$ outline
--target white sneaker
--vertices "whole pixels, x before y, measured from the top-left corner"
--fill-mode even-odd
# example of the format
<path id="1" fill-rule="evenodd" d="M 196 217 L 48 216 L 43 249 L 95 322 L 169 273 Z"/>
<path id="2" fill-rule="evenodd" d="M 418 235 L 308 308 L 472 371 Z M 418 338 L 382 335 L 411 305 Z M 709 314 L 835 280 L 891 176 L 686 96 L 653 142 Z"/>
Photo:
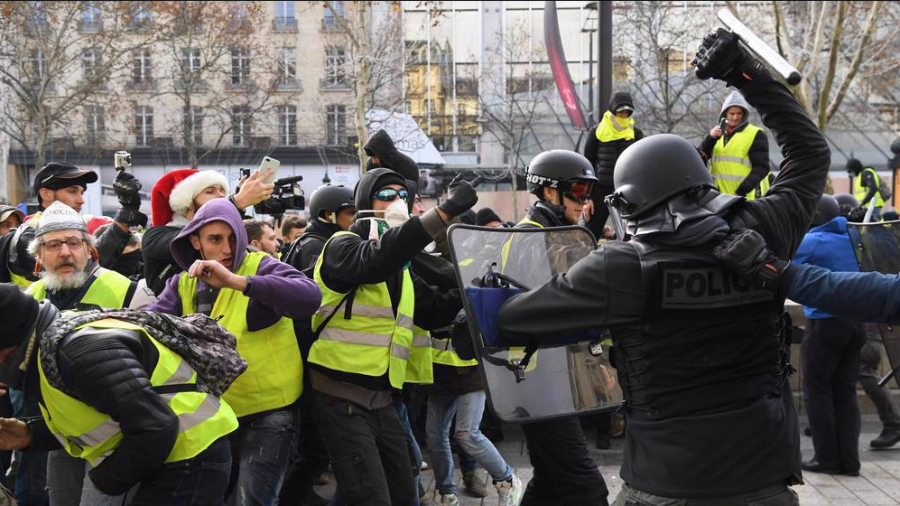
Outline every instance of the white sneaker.
<path id="1" fill-rule="evenodd" d="M 433 503 L 437 504 L 449 506 L 459 506 L 459 501 L 457 495 L 453 494 L 442 495 L 438 490 L 435 490 L 433 498 Z"/>
<path id="2" fill-rule="evenodd" d="M 511 480 L 494 483 L 498 491 L 499 501 L 499 506 L 518 506 L 522 498 L 523 489 L 523 485 L 521 481 L 514 473 Z"/>

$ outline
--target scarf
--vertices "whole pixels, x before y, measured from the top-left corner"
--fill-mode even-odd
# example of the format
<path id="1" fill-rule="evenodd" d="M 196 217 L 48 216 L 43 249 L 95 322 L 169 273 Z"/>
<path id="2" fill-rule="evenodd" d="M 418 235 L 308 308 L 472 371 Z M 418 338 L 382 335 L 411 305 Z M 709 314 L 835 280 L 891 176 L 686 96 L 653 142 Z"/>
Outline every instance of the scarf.
<path id="1" fill-rule="evenodd" d="M 620 118 L 614 115 L 610 111 L 606 111 L 601 121 L 598 125 L 595 131 L 596 138 L 602 142 L 609 142 L 617 140 L 633 140 L 635 136 L 634 129 L 634 117 Z"/>
<path id="2" fill-rule="evenodd" d="M 83 325 L 105 319 L 113 319 L 137 325 L 146 330 L 148 334 L 185 360 L 197 373 L 198 390 L 220 396 L 226 391 L 237 377 L 247 369 L 247 362 L 236 352 L 236 337 L 206 315 L 194 314 L 182 318 L 159 313 L 126 309 L 111 309 L 76 312 L 60 316 L 40 335 L 41 365 L 50 384 L 68 395 L 75 397 L 62 381 L 57 360 L 58 344 L 73 330 Z"/>

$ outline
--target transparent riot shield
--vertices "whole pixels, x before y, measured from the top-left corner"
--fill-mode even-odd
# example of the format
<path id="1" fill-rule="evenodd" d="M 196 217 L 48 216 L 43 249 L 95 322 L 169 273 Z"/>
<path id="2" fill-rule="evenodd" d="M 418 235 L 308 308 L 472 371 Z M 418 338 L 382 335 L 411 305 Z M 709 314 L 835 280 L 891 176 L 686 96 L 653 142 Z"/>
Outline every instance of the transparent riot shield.
<path id="1" fill-rule="evenodd" d="M 848 223 L 848 231 L 862 271 L 875 271 L 887 274 L 895 274 L 900 273 L 900 220 L 889 222 L 861 223 Z M 877 324 L 888 357 L 894 372 L 900 372 L 900 327 L 887 324 Z M 890 377 L 886 377 L 882 383 L 889 381 Z M 867 329 L 874 325 L 866 324 Z"/>
<path id="2" fill-rule="evenodd" d="M 588 255 L 596 247 L 593 237 L 586 229 L 579 227 L 536 229 L 487 228 L 455 224 L 449 231 L 448 239 L 460 285 L 463 289 L 467 318 L 490 406 L 500 419 L 511 422 L 529 421 L 615 409 L 621 404 L 622 395 L 613 369 L 609 363 L 610 336 L 602 329 L 587 329 L 574 335 L 548 335 L 535 350 L 505 337 L 496 325 L 500 304 L 513 295 L 541 285 L 556 275 L 567 271 L 574 263 Z"/>

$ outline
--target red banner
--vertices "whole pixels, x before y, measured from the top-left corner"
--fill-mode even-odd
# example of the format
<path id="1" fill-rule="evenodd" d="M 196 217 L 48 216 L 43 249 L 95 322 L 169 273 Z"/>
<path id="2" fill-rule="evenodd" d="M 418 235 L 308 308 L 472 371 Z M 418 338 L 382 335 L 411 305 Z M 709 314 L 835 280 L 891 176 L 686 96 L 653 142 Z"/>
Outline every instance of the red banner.
<path id="1" fill-rule="evenodd" d="M 569 72 L 561 40 L 557 16 L 556 1 L 545 1 L 544 20 L 545 43 L 552 72 L 557 88 L 568 115 L 574 128 L 578 130 L 589 130 L 585 118 L 579 98 Z"/>

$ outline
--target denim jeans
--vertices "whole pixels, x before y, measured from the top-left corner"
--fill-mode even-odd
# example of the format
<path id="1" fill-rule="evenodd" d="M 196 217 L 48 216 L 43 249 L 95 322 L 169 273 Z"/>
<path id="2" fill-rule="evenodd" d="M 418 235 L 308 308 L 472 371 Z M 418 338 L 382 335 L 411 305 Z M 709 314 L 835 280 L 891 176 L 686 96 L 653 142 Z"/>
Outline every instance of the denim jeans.
<path id="1" fill-rule="evenodd" d="M 452 454 L 450 449 L 449 432 L 454 415 L 456 415 L 456 438 L 460 448 L 473 458 L 488 471 L 494 481 L 504 481 L 512 479 L 513 471 L 490 441 L 481 433 L 479 428 L 485 405 L 486 393 L 482 390 L 459 395 L 447 394 L 429 396 L 426 426 L 428 446 L 435 475 L 436 488 L 444 495 L 457 493 Z"/>
<path id="2" fill-rule="evenodd" d="M 402 398 L 398 396 L 394 398 L 394 406 L 397 411 L 399 419 L 405 433 L 411 455 L 410 456 L 417 469 L 421 469 L 423 458 L 421 450 L 415 438 L 409 418 L 409 412 Z M 416 472 L 414 480 L 414 485 L 418 491 L 420 479 L 420 474 Z M 412 506 L 419 506 L 419 499 L 417 496 Z"/>
<path id="3" fill-rule="evenodd" d="M 135 494 L 127 506 L 151 506 L 155 505 L 180 506 L 223 506 L 231 469 L 231 453 L 228 437 L 222 437 L 194 458 L 183 461 L 166 464 L 154 472 L 139 484 L 136 491 L 132 490 L 128 495 Z"/>
<path id="4" fill-rule="evenodd" d="M 17 471 L 14 490 L 15 498 L 20 506 L 46 506 L 50 503 L 47 491 L 47 451 L 28 451 L 16 451 Z M 15 389 L 10 389 L 9 394 L 15 417 L 19 418 L 41 415 L 36 396 L 25 396 L 21 390 Z"/>
<path id="5" fill-rule="evenodd" d="M 797 494 L 790 488 L 785 485 L 774 485 L 749 493 L 736 496 L 717 498 L 691 499 L 678 499 L 659 496 L 638 490 L 631 487 L 627 483 L 623 483 L 622 487 L 615 501 L 613 506 L 799 506 L 799 500 Z"/>
<path id="6" fill-rule="evenodd" d="M 229 435 L 232 455 L 232 467 L 229 506 L 274 506 L 278 504 L 278 499 L 292 450 L 296 447 L 297 423 L 296 410 L 292 408 L 272 412 L 251 422 L 243 423 L 236 431 Z"/>

